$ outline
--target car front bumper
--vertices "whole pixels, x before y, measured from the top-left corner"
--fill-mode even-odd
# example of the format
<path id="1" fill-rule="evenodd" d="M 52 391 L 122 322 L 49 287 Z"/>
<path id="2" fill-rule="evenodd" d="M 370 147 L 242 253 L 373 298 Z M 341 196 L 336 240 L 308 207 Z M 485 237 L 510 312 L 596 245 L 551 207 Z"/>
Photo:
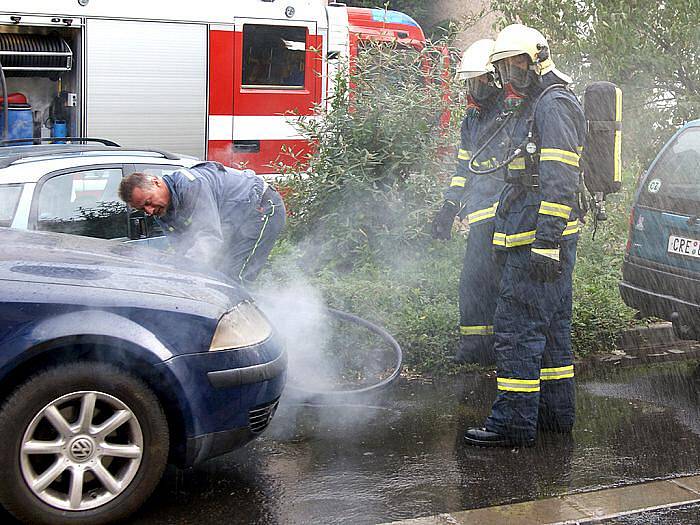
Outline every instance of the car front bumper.
<path id="1" fill-rule="evenodd" d="M 177 410 L 183 417 L 184 442 L 175 443 L 174 461 L 181 466 L 189 466 L 240 447 L 257 436 L 266 428 L 274 414 L 286 380 L 287 355 L 272 339 L 253 347 L 176 356 L 158 365 L 167 368 L 167 375 L 177 382 Z"/>

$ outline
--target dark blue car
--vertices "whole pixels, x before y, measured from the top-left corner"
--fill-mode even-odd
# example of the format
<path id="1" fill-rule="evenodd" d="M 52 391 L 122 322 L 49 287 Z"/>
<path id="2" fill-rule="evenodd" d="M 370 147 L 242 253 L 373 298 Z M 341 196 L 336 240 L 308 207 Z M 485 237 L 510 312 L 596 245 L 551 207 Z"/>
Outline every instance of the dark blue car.
<path id="1" fill-rule="evenodd" d="M 660 152 L 640 181 L 630 219 L 630 230 L 620 289 L 625 303 L 639 310 L 643 315 L 660 317 L 672 321 L 677 336 L 687 339 L 700 339 L 700 119 L 687 124 L 676 133 Z"/>
<path id="2" fill-rule="evenodd" d="M 32 523 L 100 523 L 125 517 L 137 509 L 154 490 L 168 461 L 185 467 L 244 445 L 265 429 L 275 410 L 285 382 L 286 355 L 277 342 L 269 322 L 242 288 L 183 267 L 180 261 L 148 248 L 63 234 L 36 233 L 0 228 L 0 471 L 0 503 L 21 520 Z"/>

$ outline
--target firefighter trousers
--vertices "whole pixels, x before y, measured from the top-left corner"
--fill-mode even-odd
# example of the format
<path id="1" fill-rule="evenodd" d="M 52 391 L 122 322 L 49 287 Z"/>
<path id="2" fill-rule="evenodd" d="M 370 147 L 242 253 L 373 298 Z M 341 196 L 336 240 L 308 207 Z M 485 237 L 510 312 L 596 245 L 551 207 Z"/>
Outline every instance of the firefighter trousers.
<path id="1" fill-rule="evenodd" d="M 460 346 L 456 357 L 458 361 L 491 365 L 495 364 L 493 319 L 498 296 L 501 267 L 493 262 L 493 245 L 494 221 L 481 221 L 470 226 L 465 255 L 460 276 L 459 293 L 460 323 Z"/>
<path id="2" fill-rule="evenodd" d="M 520 441 L 535 439 L 538 427 L 563 432 L 571 431 L 575 417 L 575 403 L 573 357 L 571 344 L 572 276 L 576 253 L 576 238 L 561 243 L 562 275 L 554 282 L 544 283 L 531 279 L 529 271 L 529 247 L 514 248 L 507 251 L 494 320 L 498 394 L 484 426 L 489 430 Z"/>

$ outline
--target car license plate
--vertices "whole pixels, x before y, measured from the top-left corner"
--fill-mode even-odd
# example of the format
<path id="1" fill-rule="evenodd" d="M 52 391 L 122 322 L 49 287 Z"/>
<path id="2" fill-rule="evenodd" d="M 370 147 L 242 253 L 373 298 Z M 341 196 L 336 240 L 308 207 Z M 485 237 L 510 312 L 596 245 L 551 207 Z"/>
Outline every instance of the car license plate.
<path id="1" fill-rule="evenodd" d="M 671 235 L 669 238 L 667 251 L 671 253 L 689 256 L 691 257 L 700 258 L 700 240 Z"/>

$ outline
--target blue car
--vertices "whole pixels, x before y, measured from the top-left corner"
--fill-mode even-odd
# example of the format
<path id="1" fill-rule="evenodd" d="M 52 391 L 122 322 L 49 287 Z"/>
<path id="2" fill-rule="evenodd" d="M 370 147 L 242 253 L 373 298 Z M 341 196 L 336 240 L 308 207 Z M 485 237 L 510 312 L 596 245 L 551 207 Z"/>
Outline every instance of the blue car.
<path id="1" fill-rule="evenodd" d="M 181 266 L 181 261 L 144 247 L 70 235 L 0 228 L 0 473 L 0 503 L 23 522 L 49 524 L 102 523 L 127 517 L 146 500 L 160 480 L 167 461 L 186 467 L 239 447 L 259 435 L 271 421 L 285 382 L 286 356 L 264 315 L 242 288 Z"/>
<path id="2" fill-rule="evenodd" d="M 640 181 L 630 219 L 630 230 L 620 287 L 622 297 L 626 304 L 638 310 L 645 316 L 655 316 L 672 321 L 676 334 L 683 339 L 700 339 L 700 120 L 695 120 L 682 127 L 662 149 Z"/>

